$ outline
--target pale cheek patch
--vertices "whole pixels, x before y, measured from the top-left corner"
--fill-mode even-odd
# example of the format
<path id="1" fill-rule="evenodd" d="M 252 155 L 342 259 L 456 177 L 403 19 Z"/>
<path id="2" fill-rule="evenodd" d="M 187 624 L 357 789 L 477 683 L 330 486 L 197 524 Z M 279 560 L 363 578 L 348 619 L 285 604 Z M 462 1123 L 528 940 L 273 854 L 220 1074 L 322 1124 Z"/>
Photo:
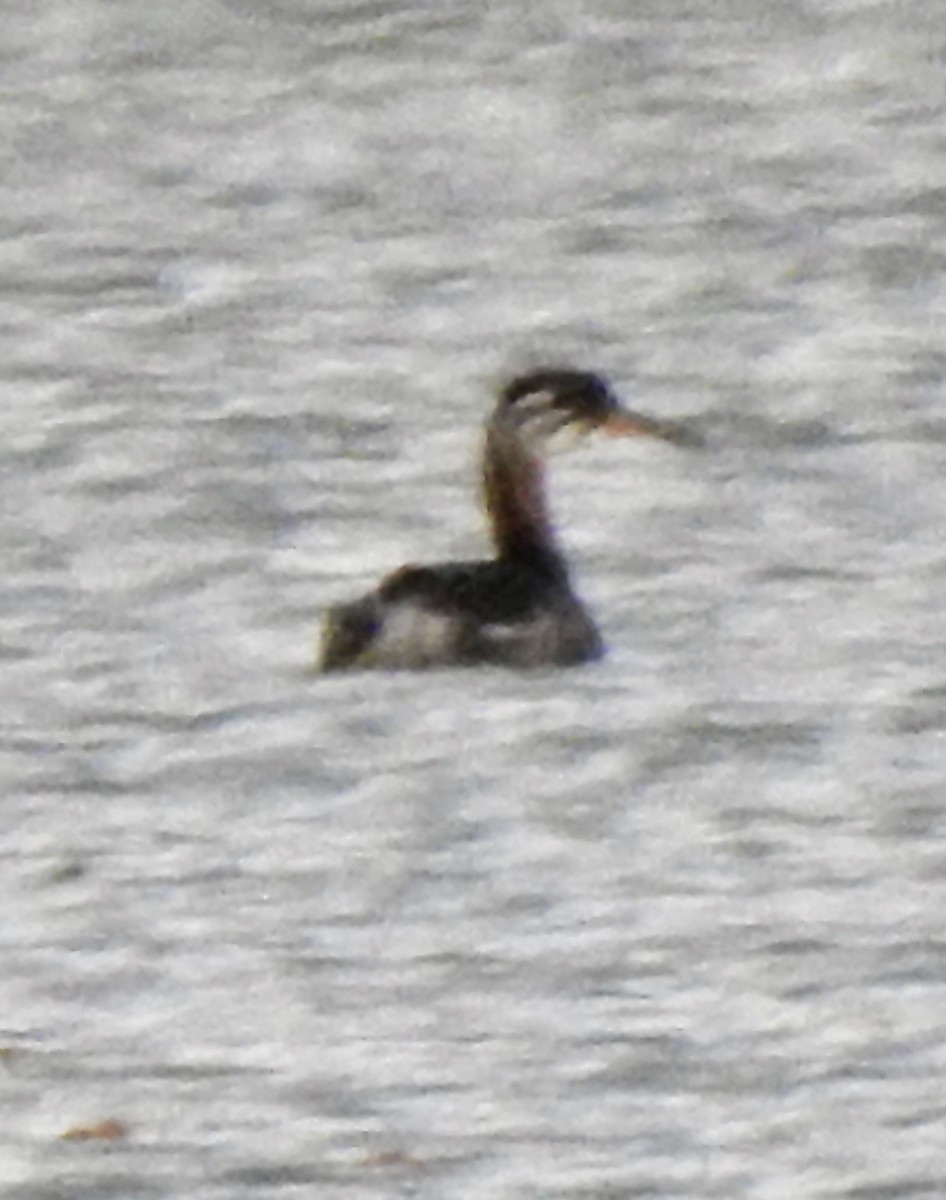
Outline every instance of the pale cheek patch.
<path id="1" fill-rule="evenodd" d="M 585 422 L 571 418 L 569 414 L 554 408 L 539 411 L 523 420 L 520 427 L 520 437 L 530 453 L 539 457 L 546 457 L 573 448 L 588 430 Z"/>
<path id="2" fill-rule="evenodd" d="M 523 396 L 516 400 L 515 408 L 518 413 L 529 414 L 550 410 L 555 400 L 554 394 L 546 390 L 539 390 Z"/>
<path id="3" fill-rule="evenodd" d="M 589 427 L 583 422 L 579 421 L 571 421 L 559 426 L 549 434 L 545 440 L 544 453 L 551 455 L 557 455 L 573 449 L 583 441 L 590 431 Z"/>

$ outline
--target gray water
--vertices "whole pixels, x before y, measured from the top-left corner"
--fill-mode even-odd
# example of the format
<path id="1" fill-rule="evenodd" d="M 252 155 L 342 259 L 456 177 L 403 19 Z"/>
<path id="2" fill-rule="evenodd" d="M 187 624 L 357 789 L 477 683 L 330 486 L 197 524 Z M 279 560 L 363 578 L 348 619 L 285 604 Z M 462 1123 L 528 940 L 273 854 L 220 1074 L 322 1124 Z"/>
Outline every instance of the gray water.
<path id="1" fill-rule="evenodd" d="M 172 4 L 5 0 L 0 11 L 0 457 L 3 521 L 0 975 L 0 1186 L 4 1200 L 164 1197 L 703 1198 L 894 1200 L 946 1196 L 946 472 L 946 349 L 946 22 L 931 0 L 596 0 L 505 6 L 446 0 Z M 475 448 L 493 388 L 509 371 L 547 359 L 601 369 L 634 406 L 691 424 L 706 441 L 700 452 L 642 443 L 599 444 L 554 464 L 554 503 L 579 586 L 611 645 L 603 663 L 570 672 L 314 677 L 308 673 L 318 613 L 403 562 L 479 553 Z M 127 1130 L 118 1140 L 62 1138 L 111 1118 Z"/>

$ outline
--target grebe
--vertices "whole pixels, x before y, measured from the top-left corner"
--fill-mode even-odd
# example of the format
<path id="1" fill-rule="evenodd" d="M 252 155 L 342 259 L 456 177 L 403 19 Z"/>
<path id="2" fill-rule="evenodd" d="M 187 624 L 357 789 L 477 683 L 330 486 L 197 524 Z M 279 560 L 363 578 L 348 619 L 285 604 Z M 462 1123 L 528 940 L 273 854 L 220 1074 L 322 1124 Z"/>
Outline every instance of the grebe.
<path id="1" fill-rule="evenodd" d="M 386 577 L 375 590 L 354 601 L 330 609 L 324 623 L 320 660 L 322 671 L 350 668 L 418 668 L 442 665 L 497 664 L 525 667 L 572 665 L 599 658 L 604 649 L 598 630 L 571 588 L 567 567 L 552 530 L 545 501 L 543 460 L 563 433 L 585 434 L 597 429 L 619 436 L 648 435 L 680 442 L 679 428 L 624 409 L 605 381 L 591 372 L 546 367 L 514 378 L 503 390 L 486 428 L 483 462 L 483 491 L 495 549 L 493 560 L 402 567 Z"/>

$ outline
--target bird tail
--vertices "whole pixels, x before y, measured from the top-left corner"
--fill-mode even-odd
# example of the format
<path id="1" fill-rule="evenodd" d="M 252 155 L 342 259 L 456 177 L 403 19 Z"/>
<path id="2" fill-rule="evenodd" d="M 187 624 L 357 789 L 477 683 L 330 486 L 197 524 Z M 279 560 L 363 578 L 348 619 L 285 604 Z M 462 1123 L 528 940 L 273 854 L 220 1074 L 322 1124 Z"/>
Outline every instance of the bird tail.
<path id="1" fill-rule="evenodd" d="M 354 602 L 333 607 L 327 612 L 322 627 L 317 657 L 317 671 L 331 672 L 356 666 L 369 649 L 378 632 L 380 621 L 376 603 L 372 596 Z"/>

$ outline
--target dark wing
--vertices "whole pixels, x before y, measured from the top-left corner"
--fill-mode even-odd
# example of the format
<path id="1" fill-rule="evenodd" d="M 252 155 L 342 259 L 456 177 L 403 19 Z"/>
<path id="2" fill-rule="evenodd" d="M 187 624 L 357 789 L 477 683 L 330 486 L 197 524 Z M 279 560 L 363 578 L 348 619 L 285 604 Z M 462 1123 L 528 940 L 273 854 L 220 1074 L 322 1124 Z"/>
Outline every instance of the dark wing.
<path id="1" fill-rule="evenodd" d="M 452 563 L 430 567 L 410 566 L 402 568 L 385 579 L 380 588 L 380 600 L 387 603 L 409 601 L 435 612 L 465 617 L 479 624 L 513 624 L 527 620 L 549 601 L 549 580 L 518 565 L 501 562 L 473 562 L 469 563 Z"/>
<path id="2" fill-rule="evenodd" d="M 383 580 L 376 592 L 330 610 L 325 621 L 320 662 L 325 672 L 360 665 L 416 666 L 489 663 L 523 667 L 572 664 L 598 657 L 603 649 L 596 628 L 566 585 L 521 565 L 498 561 L 403 567 Z M 404 615 L 408 617 L 408 626 L 393 634 L 389 645 L 385 640 Z M 445 619 L 425 625 L 424 614 Z"/>

